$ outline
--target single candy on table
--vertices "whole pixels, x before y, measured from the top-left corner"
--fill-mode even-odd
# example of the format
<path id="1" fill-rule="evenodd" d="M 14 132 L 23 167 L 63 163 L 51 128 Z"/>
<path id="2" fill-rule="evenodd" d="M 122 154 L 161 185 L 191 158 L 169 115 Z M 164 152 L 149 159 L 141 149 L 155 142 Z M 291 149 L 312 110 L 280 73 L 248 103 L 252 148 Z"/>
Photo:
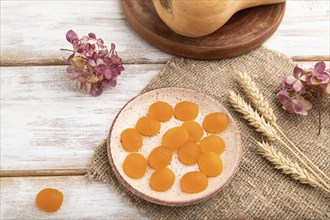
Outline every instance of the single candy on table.
<path id="1" fill-rule="evenodd" d="M 63 200 L 63 194 L 59 190 L 51 188 L 45 188 L 38 193 L 36 197 L 36 203 L 37 207 L 44 211 L 49 212 L 55 212 L 61 207 Z"/>

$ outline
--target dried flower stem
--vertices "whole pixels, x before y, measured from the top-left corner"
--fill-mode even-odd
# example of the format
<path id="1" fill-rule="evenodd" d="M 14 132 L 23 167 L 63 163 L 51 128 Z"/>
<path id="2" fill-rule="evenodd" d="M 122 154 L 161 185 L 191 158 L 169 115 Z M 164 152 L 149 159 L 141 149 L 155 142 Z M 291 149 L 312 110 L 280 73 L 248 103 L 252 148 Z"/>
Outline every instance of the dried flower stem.
<path id="1" fill-rule="evenodd" d="M 243 98 L 232 91 L 230 91 L 229 94 L 229 100 L 231 104 L 235 109 L 237 111 L 243 114 L 243 118 L 249 121 L 249 124 L 256 128 L 256 130 L 271 140 L 276 140 L 278 141 L 284 146 L 303 164 L 317 179 L 323 183 L 326 188 L 330 190 L 330 187 L 316 172 L 311 168 L 293 151 L 291 147 L 284 142 L 277 134 L 276 131 L 270 123 L 265 121 L 263 117 L 261 116 L 255 111 L 253 109 L 249 104 L 245 102 Z"/>
<path id="2" fill-rule="evenodd" d="M 64 51 L 72 52 L 72 53 L 76 51 L 73 50 L 60 48 L 62 49 L 59 50 Z"/>
<path id="3" fill-rule="evenodd" d="M 281 152 L 277 152 L 274 147 L 265 142 L 257 142 L 258 146 L 258 152 L 265 158 L 273 164 L 275 165 L 275 168 L 280 170 L 285 174 L 289 175 L 294 179 L 298 181 L 303 184 L 307 184 L 313 187 L 316 187 L 321 189 L 327 192 L 328 193 L 330 193 L 330 190 L 327 189 L 316 180 L 314 176 L 310 175 L 307 170 L 301 167 L 300 167 L 298 163 L 295 163 L 288 158 L 284 156 Z"/>
<path id="4" fill-rule="evenodd" d="M 320 169 L 291 141 L 284 133 L 280 128 L 277 123 L 276 121 L 276 117 L 270 105 L 265 98 L 249 75 L 245 73 L 239 72 L 241 71 L 236 71 L 235 74 L 236 79 L 238 80 L 241 86 L 248 96 L 253 104 L 265 119 L 273 125 L 276 129 L 292 146 L 307 162 L 325 178 L 330 182 L 330 178 Z"/>

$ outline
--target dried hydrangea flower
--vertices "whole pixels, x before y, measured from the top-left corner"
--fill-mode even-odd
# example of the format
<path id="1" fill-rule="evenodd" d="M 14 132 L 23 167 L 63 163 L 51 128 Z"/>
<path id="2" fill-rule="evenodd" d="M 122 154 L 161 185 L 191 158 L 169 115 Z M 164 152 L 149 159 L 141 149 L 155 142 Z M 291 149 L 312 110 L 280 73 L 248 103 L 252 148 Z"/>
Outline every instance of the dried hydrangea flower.
<path id="1" fill-rule="evenodd" d="M 283 78 L 281 82 L 283 89 L 276 94 L 278 101 L 282 104 L 282 108 L 291 113 L 296 113 L 302 115 L 307 115 L 307 112 L 312 108 L 312 104 L 305 98 L 313 98 L 317 104 L 318 109 L 319 113 L 319 134 L 321 127 L 321 120 L 320 105 L 322 104 L 322 100 L 323 96 L 328 96 L 330 93 L 330 70 L 326 68 L 326 64 L 323 62 L 317 62 L 313 68 L 307 69 L 302 68 L 297 65 L 294 69 L 292 75 L 288 75 Z"/>
<path id="2" fill-rule="evenodd" d="M 282 108 L 287 111 L 291 113 L 294 113 L 302 115 L 307 115 L 307 112 L 312 108 L 312 104 L 308 101 L 302 97 L 299 97 L 299 99 L 292 98 L 289 93 L 285 90 L 282 90 L 277 93 L 277 98 L 282 105 Z"/>
<path id="3" fill-rule="evenodd" d="M 76 80 L 76 84 L 78 89 L 83 92 L 89 92 L 96 97 L 102 94 L 103 90 L 109 87 L 115 87 L 117 82 L 117 78 L 124 69 L 121 58 L 117 54 L 115 50 L 115 44 L 112 43 L 110 50 L 104 45 L 103 39 L 97 38 L 94 33 L 90 33 L 86 36 L 79 38 L 77 34 L 74 31 L 70 30 L 66 33 L 66 40 L 73 45 L 73 53 L 68 59 L 69 66 L 67 67 L 68 78 L 72 80 Z"/>
<path id="4" fill-rule="evenodd" d="M 303 83 L 306 82 L 306 71 L 304 71 L 301 67 L 297 66 L 294 68 L 293 75 L 288 75 L 283 78 L 282 82 L 282 86 L 286 88 L 290 88 L 297 92 L 300 92 L 303 88 Z"/>
<path id="5" fill-rule="evenodd" d="M 309 69 L 308 76 L 306 79 L 307 84 L 310 85 L 318 85 L 323 89 L 327 89 L 325 88 L 329 87 L 330 75 L 330 71 L 328 68 L 326 71 L 326 66 L 324 62 L 318 62 L 314 67 L 314 68 Z M 329 95 L 329 92 L 328 93 Z"/>

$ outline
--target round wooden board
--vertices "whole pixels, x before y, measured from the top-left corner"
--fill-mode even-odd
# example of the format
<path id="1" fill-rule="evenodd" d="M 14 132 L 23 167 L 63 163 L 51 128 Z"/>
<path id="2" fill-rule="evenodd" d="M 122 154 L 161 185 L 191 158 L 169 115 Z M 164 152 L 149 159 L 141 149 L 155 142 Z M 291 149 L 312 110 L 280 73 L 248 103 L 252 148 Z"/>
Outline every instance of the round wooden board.
<path id="1" fill-rule="evenodd" d="M 138 34 L 142 36 L 146 41 L 162 50 L 175 55 L 197 59 L 220 59 L 232 57 L 248 52 L 262 45 L 277 29 L 283 17 L 285 10 L 285 3 L 281 3 L 277 4 L 260 6 L 240 11 L 233 16 L 227 23 L 215 32 L 206 36 L 195 38 L 185 37 L 177 34 L 169 28 L 159 17 L 153 5 L 152 1 L 147 0 L 121 0 L 122 7 L 128 21 Z"/>

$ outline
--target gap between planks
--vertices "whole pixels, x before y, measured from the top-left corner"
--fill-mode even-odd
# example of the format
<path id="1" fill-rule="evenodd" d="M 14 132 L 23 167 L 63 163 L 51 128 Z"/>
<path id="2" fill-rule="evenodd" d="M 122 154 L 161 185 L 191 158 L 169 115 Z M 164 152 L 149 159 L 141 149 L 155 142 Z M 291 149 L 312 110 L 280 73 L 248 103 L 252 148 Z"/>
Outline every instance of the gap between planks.
<path id="1" fill-rule="evenodd" d="M 42 59 L 44 60 L 40 60 L 30 61 L 32 60 L 21 61 L 17 62 L 16 60 L 7 60 L 1 61 L 0 59 L 0 66 L 3 67 L 7 67 L 28 66 L 53 66 L 68 65 L 64 60 L 58 59 Z M 303 62 L 322 61 L 330 61 L 330 56 L 294 56 L 290 58 L 295 62 Z M 142 59 L 142 60 L 123 61 L 123 64 L 164 64 L 168 61 L 167 60 L 162 61 L 162 60 L 154 62 L 147 60 Z"/>
<path id="2" fill-rule="evenodd" d="M 0 59 L 0 67 L 9 67 L 28 66 L 59 66 L 68 65 L 65 60 L 57 59 L 45 59 L 41 60 L 37 60 L 33 61 L 29 60 L 25 61 L 20 61 L 18 62 L 14 60 L 7 60 L 1 61 Z M 155 61 L 153 62 L 148 60 L 142 59 L 139 60 L 123 61 L 123 64 L 164 64 L 168 61 L 166 60 Z"/>
<path id="3" fill-rule="evenodd" d="M 57 170 L 50 169 L 48 169 L 43 170 L 5 170 L 0 172 L 0 177 L 36 177 L 55 176 L 83 176 L 87 174 L 87 169 L 55 169 Z"/>

